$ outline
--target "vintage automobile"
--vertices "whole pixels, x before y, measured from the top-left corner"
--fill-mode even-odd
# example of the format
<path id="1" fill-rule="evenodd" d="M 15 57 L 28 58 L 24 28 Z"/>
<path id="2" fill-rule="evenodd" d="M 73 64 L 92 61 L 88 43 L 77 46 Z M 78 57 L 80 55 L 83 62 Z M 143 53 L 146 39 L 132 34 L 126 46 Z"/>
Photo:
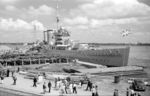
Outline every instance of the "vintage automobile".
<path id="1" fill-rule="evenodd" d="M 132 82 L 131 86 L 131 90 L 132 89 L 135 91 L 145 91 L 146 89 L 146 87 L 143 81 L 141 80 L 136 80 L 136 79 Z"/>

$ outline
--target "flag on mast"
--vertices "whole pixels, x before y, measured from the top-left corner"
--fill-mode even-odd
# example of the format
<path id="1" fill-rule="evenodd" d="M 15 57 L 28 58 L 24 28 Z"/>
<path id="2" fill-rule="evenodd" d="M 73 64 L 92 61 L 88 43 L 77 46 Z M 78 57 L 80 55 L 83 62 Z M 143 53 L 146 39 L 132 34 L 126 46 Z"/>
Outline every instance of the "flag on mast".
<path id="1" fill-rule="evenodd" d="M 125 37 L 129 35 L 130 34 L 131 34 L 130 30 L 128 29 L 124 30 L 123 30 L 121 34 L 123 38 L 124 37 Z"/>
<path id="2" fill-rule="evenodd" d="M 56 13 L 57 15 L 56 20 L 58 24 L 59 22 L 59 8 L 58 1 L 60 0 L 57 0 L 57 13 Z"/>
<path id="3" fill-rule="evenodd" d="M 59 20 L 60 22 L 58 15 L 56 18 L 57 23 L 59 23 Z"/>

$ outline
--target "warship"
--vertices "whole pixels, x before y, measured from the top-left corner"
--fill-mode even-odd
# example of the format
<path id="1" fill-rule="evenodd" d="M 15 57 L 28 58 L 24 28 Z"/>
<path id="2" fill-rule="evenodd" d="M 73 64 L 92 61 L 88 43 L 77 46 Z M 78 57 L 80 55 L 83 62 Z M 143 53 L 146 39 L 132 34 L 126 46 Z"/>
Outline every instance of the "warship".
<path id="1" fill-rule="evenodd" d="M 96 47 L 92 45 L 87 44 L 83 44 L 76 42 L 72 42 L 74 41 L 70 40 L 70 32 L 65 28 L 60 26 L 59 10 L 58 4 L 57 2 L 57 7 L 56 24 L 56 29 L 49 29 L 44 31 L 43 33 L 44 41 L 43 39 L 44 44 L 42 48 L 45 51 L 43 51 L 46 56 L 54 57 L 67 58 L 71 59 L 72 60 L 78 60 L 80 61 L 92 63 L 101 65 L 110 66 L 127 66 L 128 62 L 130 47 L 128 46 L 129 47 L 111 48 L 103 48 Z"/>
<path id="2" fill-rule="evenodd" d="M 44 40 L 45 44 L 43 48 L 44 49 L 43 52 L 45 54 L 48 56 L 58 57 L 65 58 L 69 58 L 73 60 L 77 60 L 91 63 L 103 65 L 108 66 L 126 66 L 128 64 L 128 60 L 129 56 L 130 47 L 111 48 L 99 48 L 89 44 L 83 44 L 75 42 L 72 42 L 72 40 L 70 40 L 70 35 L 68 31 L 64 28 L 61 27 L 57 30 L 50 30 L 44 31 Z"/>

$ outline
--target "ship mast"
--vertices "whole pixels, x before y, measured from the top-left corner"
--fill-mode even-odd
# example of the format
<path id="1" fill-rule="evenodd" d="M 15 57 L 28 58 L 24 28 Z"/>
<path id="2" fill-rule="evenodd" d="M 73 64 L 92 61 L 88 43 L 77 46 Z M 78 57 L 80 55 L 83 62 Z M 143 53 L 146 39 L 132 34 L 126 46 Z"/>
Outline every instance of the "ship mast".
<path id="1" fill-rule="evenodd" d="M 59 24 L 59 20 L 60 22 L 59 17 L 59 2 L 58 4 L 59 0 L 57 0 L 56 11 L 56 30 L 58 33 Z"/>
<path id="2" fill-rule="evenodd" d="M 33 24 L 33 37 L 36 43 L 37 39 L 37 25 L 35 24 Z"/>

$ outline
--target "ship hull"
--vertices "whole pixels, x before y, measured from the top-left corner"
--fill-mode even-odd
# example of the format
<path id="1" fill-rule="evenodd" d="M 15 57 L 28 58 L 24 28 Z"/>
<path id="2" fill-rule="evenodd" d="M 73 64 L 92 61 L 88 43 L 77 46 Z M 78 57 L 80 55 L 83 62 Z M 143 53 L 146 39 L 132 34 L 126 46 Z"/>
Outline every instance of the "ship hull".
<path id="1" fill-rule="evenodd" d="M 128 65 L 128 61 L 129 55 L 130 47 L 127 47 L 123 48 L 115 48 L 107 49 L 91 50 L 47 50 L 46 53 L 48 56 L 62 57 L 64 58 L 77 59 L 81 61 L 88 62 L 92 63 L 97 64 L 113 67 L 126 66 Z"/>

